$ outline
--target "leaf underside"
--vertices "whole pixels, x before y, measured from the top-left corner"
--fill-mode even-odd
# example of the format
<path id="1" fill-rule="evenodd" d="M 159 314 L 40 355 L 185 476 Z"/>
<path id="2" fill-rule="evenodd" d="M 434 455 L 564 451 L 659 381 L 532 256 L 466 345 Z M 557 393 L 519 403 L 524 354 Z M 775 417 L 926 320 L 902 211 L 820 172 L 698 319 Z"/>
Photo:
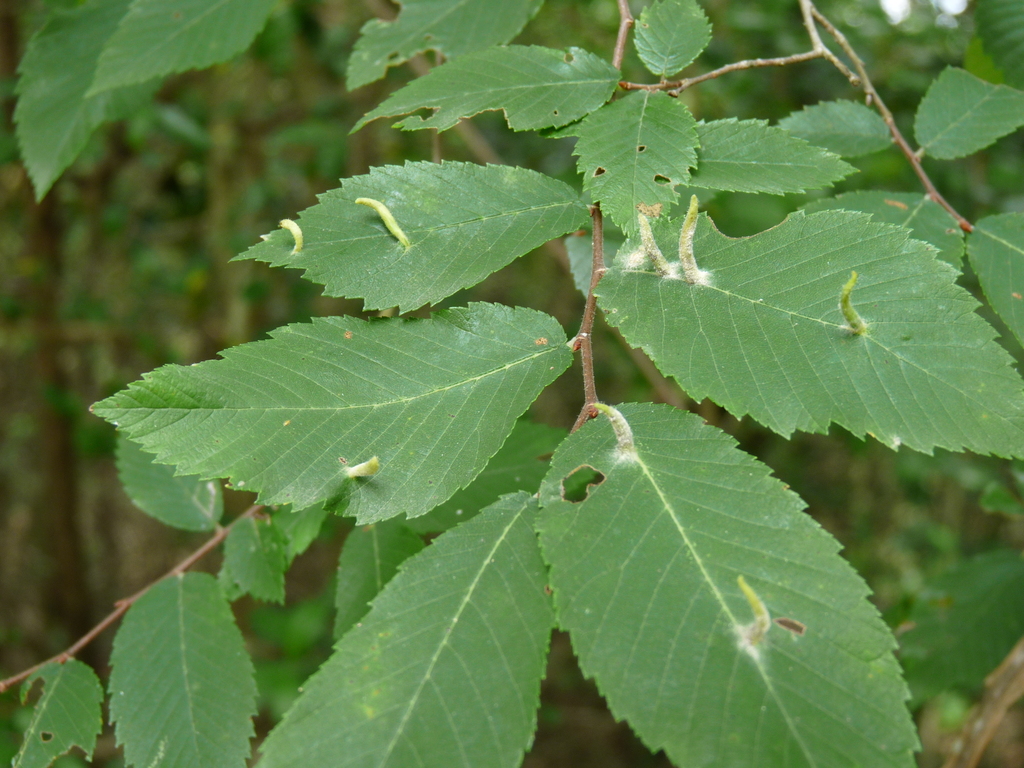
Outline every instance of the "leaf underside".
<path id="1" fill-rule="evenodd" d="M 968 240 L 969 258 L 989 302 L 1020 342 L 1024 343 L 1024 268 L 1024 214 L 1010 213 L 985 217 L 978 222 Z"/>
<path id="2" fill-rule="evenodd" d="M 938 204 L 922 194 L 876 191 L 857 191 L 811 202 L 801 209 L 808 213 L 839 209 L 869 213 L 873 221 L 907 227 L 914 237 L 935 246 L 939 251 L 939 257 L 956 268 L 960 268 L 964 251 L 964 233 L 954 218 Z"/>
<path id="3" fill-rule="evenodd" d="M 918 143 L 933 157 L 944 159 L 964 157 L 988 146 L 1003 136 L 1014 131 L 1024 123 L 1024 93 L 1007 86 L 988 83 L 963 70 L 949 67 L 930 86 L 919 106 L 915 120 L 915 133 Z"/>
<path id="4" fill-rule="evenodd" d="M 545 660 L 553 618 L 549 598 L 544 592 L 546 574 L 533 528 L 536 501 L 524 493 L 505 497 L 475 518 L 441 535 L 428 548 L 408 560 L 375 600 L 369 614 L 337 643 L 335 654 L 304 686 L 304 693 L 263 744 L 262 768 L 326 765 L 350 768 L 402 768 L 413 765 L 429 768 L 517 768 L 533 735 Z"/>
<path id="5" fill-rule="evenodd" d="M 247 593 L 259 600 L 283 603 L 285 598 L 285 584 L 284 573 L 289 563 L 287 555 L 287 542 L 279 529 L 268 520 L 260 520 L 249 517 L 234 524 L 225 542 L 224 565 L 229 577 L 243 593 Z"/>
<path id="6" fill-rule="evenodd" d="M 204 68 L 229 59 L 247 48 L 264 25 L 278 0 L 132 0 L 128 11 L 106 43 L 100 56 L 90 94 L 192 69 Z"/>
<path id="7" fill-rule="evenodd" d="M 581 118 L 606 102 L 617 85 L 620 75 L 616 69 L 599 57 L 577 47 L 564 51 L 537 46 L 508 46 L 467 54 L 433 69 L 390 96 L 386 101 L 359 121 L 352 132 L 380 117 L 404 115 L 422 109 L 434 109 L 433 115 L 425 117 L 414 115 L 394 124 L 404 130 L 431 128 L 441 131 L 454 127 L 461 119 L 489 110 L 503 110 L 510 128 L 517 131 L 562 126 Z"/>
<path id="8" fill-rule="evenodd" d="M 119 435 L 116 450 L 116 460 L 119 478 L 127 495 L 140 510 L 168 525 L 186 530 L 203 531 L 214 530 L 223 513 L 223 498 L 219 483 L 192 475 L 175 475 L 174 468 L 164 464 L 154 463 L 152 454 L 146 453 L 135 443 Z"/>
<path id="9" fill-rule="evenodd" d="M 699 143 L 697 166 L 689 181 L 691 186 L 725 191 L 782 194 L 825 188 L 857 170 L 836 156 L 762 120 L 739 120 L 732 118 L 696 124 Z"/>
<path id="10" fill-rule="evenodd" d="M 193 768 L 197 766 L 244 767 L 250 751 L 249 740 L 254 734 L 250 716 L 255 714 L 256 689 L 250 660 L 228 604 L 214 579 L 207 574 L 188 573 L 159 581 L 130 608 L 116 636 L 111 661 L 113 668 L 110 680 L 110 710 L 119 743 L 123 745 L 126 763 L 137 766 L 159 765 L 163 768 Z"/>
<path id="11" fill-rule="evenodd" d="M 448 500 L 425 515 L 407 521 L 408 527 L 420 533 L 434 533 L 446 530 L 469 519 L 503 495 L 522 490 L 534 493 L 547 470 L 547 462 L 543 457 L 550 455 L 565 436 L 565 430 L 520 419 L 501 448 L 491 459 L 485 468 L 469 486 L 457 492 Z"/>
<path id="12" fill-rule="evenodd" d="M 162 462 L 177 464 L 179 471 L 210 477 L 229 477 L 235 487 L 258 492 L 262 504 L 291 503 L 300 509 L 323 500 L 348 506 L 348 512 L 364 524 L 405 513 L 411 517 L 424 514 L 469 483 L 499 448 L 519 416 L 543 388 L 567 367 L 571 359 L 562 329 L 553 317 L 531 310 L 476 303 L 468 308 L 439 312 L 428 320 L 325 318 L 277 329 L 269 340 L 240 345 L 223 352 L 223 358 L 187 367 L 163 366 L 121 392 L 93 406 L 94 413 L 116 424 Z M 378 456 L 381 470 L 372 477 L 349 478 L 346 469 Z"/>
<path id="13" fill-rule="evenodd" d="M 11 768 L 47 768 L 55 759 L 75 746 L 81 748 L 90 759 L 103 724 L 101 708 L 105 693 L 92 667 L 71 658 L 62 665 L 51 661 L 27 679 L 22 690 L 27 694 L 37 680 L 43 680 L 43 692 L 36 704 L 30 720 L 22 735 L 23 743 L 11 763 Z"/>
<path id="14" fill-rule="evenodd" d="M 672 205 L 679 197 L 674 187 L 687 181 L 696 159 L 697 136 L 694 119 L 685 105 L 661 92 L 634 91 L 623 98 L 604 106 L 571 128 L 571 135 L 579 136 L 574 152 L 579 157 L 578 166 L 584 180 L 584 187 L 618 226 L 627 231 L 635 231 L 637 226 L 637 206 Z"/>
<path id="15" fill-rule="evenodd" d="M 808 216 L 798 212 L 777 227 L 749 238 L 731 239 L 718 232 L 705 215 L 698 222 L 694 250 L 699 267 L 712 273 L 709 286 L 660 277 L 646 266 L 635 272 L 620 266 L 609 271 L 599 285 L 599 304 L 632 345 L 643 347 L 665 375 L 672 375 L 697 401 L 708 396 L 738 416 L 747 414 L 786 437 L 795 430 L 823 432 L 836 422 L 858 436 L 870 434 L 893 448 L 902 444 L 927 453 L 936 447 L 1008 456 L 1024 454 L 1024 387 L 1006 352 L 994 341 L 995 331 L 974 313 L 977 302 L 954 282 L 956 274 L 927 244 L 909 238 L 906 229 L 872 222 L 867 215 L 845 211 L 826 211 Z M 860 275 L 851 302 L 868 326 L 863 336 L 852 333 L 839 308 L 840 292 L 854 270 Z M 675 253 L 679 221 L 654 228 L 664 254 Z M 626 243 L 619 253 L 635 252 L 637 243 Z"/>
<path id="16" fill-rule="evenodd" d="M 338 565 L 335 609 L 334 638 L 340 638 L 368 612 L 370 602 L 394 576 L 403 562 L 423 549 L 423 540 L 401 520 L 393 519 L 367 526 L 357 526 L 346 537 Z"/>
<path id="17" fill-rule="evenodd" d="M 498 3 L 488 0 L 403 0 L 398 17 L 393 22 L 373 18 L 363 26 L 348 63 L 346 78 L 347 89 L 352 90 L 383 77 L 389 67 L 399 65 L 421 52 L 433 50 L 450 59 L 492 46 L 510 42 L 536 13 L 543 0 L 502 0 Z"/>
<path id="18" fill-rule="evenodd" d="M 540 533 L 560 626 L 568 630 L 584 673 L 594 678 L 616 717 L 626 719 L 651 750 L 664 749 L 675 764 L 756 768 L 912 766 L 917 735 L 905 706 L 906 690 L 892 652 L 894 640 L 868 599 L 868 586 L 838 554 L 839 544 L 803 512 L 800 500 L 769 475 L 769 469 L 736 448 L 736 442 L 694 416 L 666 406 L 631 404 L 618 407 L 632 429 L 635 451 L 622 452 L 609 422 L 601 416 L 569 437 L 556 453 L 541 492 Z M 742 575 L 773 617 L 800 622 L 807 630 L 800 636 L 772 623 L 758 642 L 743 641 L 755 615 L 737 583 Z M 575 503 L 561 499 L 561 480 L 583 464 L 605 475 L 584 501 Z"/>
<path id="19" fill-rule="evenodd" d="M 384 309 L 398 305 L 403 311 L 438 302 L 463 288 L 470 287 L 525 253 L 588 222 L 586 209 L 570 186 L 534 171 L 507 166 L 485 166 L 455 162 L 410 162 L 403 166 L 374 167 L 369 174 L 344 180 L 342 187 L 320 195 L 320 202 L 302 212 L 298 220 L 305 244 L 296 253 L 293 235 L 281 228 L 237 258 L 256 259 L 275 265 L 305 269 L 305 278 L 325 286 L 326 295 L 363 298 L 366 309 Z M 412 244 L 405 248 L 371 207 L 353 202 L 360 197 L 384 202 Z"/>
<path id="20" fill-rule="evenodd" d="M 779 127 L 812 144 L 820 146 L 838 155 L 846 157 L 857 157 L 886 149 L 892 145 L 893 139 L 885 122 L 876 112 L 857 102 L 838 100 L 806 107 L 799 112 L 794 113 L 779 122 Z"/>

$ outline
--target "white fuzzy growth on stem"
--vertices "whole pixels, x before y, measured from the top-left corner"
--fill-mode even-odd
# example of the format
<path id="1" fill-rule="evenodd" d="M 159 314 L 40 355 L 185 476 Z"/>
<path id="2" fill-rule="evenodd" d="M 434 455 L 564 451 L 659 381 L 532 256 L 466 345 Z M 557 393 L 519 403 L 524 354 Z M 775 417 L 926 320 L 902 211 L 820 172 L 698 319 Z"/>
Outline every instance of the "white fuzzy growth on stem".
<path id="1" fill-rule="evenodd" d="M 692 195 L 688 211 L 680 231 L 679 246 L 679 259 L 682 266 L 685 280 L 690 284 L 707 286 L 711 284 L 711 273 L 700 269 L 697 264 L 694 256 L 693 243 L 698 214 L 698 196 Z"/>

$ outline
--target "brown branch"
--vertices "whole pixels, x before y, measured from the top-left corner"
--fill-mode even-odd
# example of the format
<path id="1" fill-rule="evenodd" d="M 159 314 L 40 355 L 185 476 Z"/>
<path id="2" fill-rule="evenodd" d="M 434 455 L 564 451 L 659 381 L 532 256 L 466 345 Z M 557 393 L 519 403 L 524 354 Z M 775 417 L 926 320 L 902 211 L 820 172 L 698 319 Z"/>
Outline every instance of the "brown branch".
<path id="1" fill-rule="evenodd" d="M 965 723 L 943 768 L 975 768 L 1009 708 L 1024 695 L 1024 637 L 1014 647 L 999 666 L 986 679 L 986 688 L 980 703 Z"/>
<path id="2" fill-rule="evenodd" d="M 599 401 L 594 377 L 592 335 L 596 312 L 596 301 L 595 290 L 605 270 L 603 240 L 603 216 L 599 205 L 594 204 L 590 209 L 593 224 L 592 243 L 592 272 L 590 285 L 580 329 L 573 343 L 573 350 L 580 350 L 583 371 L 585 403 L 572 429 L 576 431 L 588 420 L 597 416 L 597 412 L 593 405 Z"/>
<path id="3" fill-rule="evenodd" d="M 973 225 L 952 206 L 939 192 L 922 166 L 920 158 L 910 145 L 897 126 L 894 117 L 878 93 L 867 73 L 864 63 L 857 54 L 843 33 L 818 11 L 809 0 L 800 0 L 809 6 L 813 19 L 823 27 L 852 61 L 861 81 L 860 86 L 868 98 L 869 103 L 873 103 L 885 122 L 894 140 L 909 162 L 924 187 L 930 199 L 937 203 L 953 216 L 962 230 L 969 233 L 973 231 Z"/>
<path id="4" fill-rule="evenodd" d="M 817 50 L 784 57 L 752 59 L 735 62 L 712 71 L 690 78 L 653 84 L 648 84 L 625 82 L 620 82 L 619 86 L 626 90 L 646 90 L 651 91 L 664 90 L 673 95 L 677 95 L 684 90 L 692 86 L 721 76 L 736 71 L 761 67 L 783 66 L 823 57 L 822 53 Z"/>
<path id="5" fill-rule="evenodd" d="M 126 613 L 130 607 L 156 584 L 169 577 L 182 574 L 220 544 L 226 537 L 235 524 L 242 520 L 256 516 L 264 507 L 258 504 L 252 506 L 236 518 L 230 525 L 218 528 L 214 535 L 190 555 L 161 577 L 134 594 L 115 603 L 115 609 L 65 651 L 0 682 L 0 694 L 20 683 L 48 664 L 54 662 L 62 664 L 72 658 Z"/>
<path id="6" fill-rule="evenodd" d="M 628 5 L 628 0 L 617 0 L 617 3 L 620 16 L 620 21 L 613 55 L 612 64 L 616 69 L 621 69 L 622 62 L 624 58 L 626 43 L 629 31 L 634 26 L 634 19 Z"/>

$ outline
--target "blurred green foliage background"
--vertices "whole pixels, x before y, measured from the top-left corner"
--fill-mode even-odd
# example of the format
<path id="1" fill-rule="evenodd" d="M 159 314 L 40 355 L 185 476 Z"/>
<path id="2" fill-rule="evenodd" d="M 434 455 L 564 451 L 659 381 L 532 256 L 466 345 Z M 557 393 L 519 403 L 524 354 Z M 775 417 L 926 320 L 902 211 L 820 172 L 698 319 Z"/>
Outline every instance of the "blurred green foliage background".
<path id="1" fill-rule="evenodd" d="M 295 272 L 230 259 L 346 177 L 367 172 L 371 166 L 432 157 L 430 132 L 401 133 L 380 120 L 350 136 L 355 121 L 414 75 L 409 66 L 391 70 L 386 79 L 348 94 L 342 82 L 347 58 L 363 21 L 396 12 L 385 0 L 282 0 L 250 51 L 225 65 L 168 79 L 153 102 L 129 120 L 97 131 L 85 152 L 41 203 L 36 203 L 18 157 L 11 119 L 18 57 L 48 9 L 74 0 L 6 0 L 0 4 L 0 90 L 6 118 L 0 126 L 0 608 L 0 678 L 60 651 L 107 613 L 114 601 L 146 585 L 199 545 L 203 537 L 173 531 L 138 513 L 119 489 L 113 464 L 114 431 L 88 413 L 88 406 L 162 363 L 194 363 L 281 325 L 333 313 L 362 314 L 360 303 L 325 297 Z M 1024 546 L 1023 467 L 966 455 L 898 453 L 835 430 L 831 436 L 799 435 L 789 442 L 748 421 L 737 421 L 710 403 L 693 403 L 605 325 L 596 331 L 598 389 L 605 402 L 654 399 L 690 408 L 734 435 L 805 499 L 813 516 L 845 545 L 845 554 L 873 587 L 877 604 L 894 627 L 904 628 L 923 589 L 948 569 L 980 553 Z M 818 6 L 847 33 L 908 136 L 918 100 L 941 69 L 952 63 L 996 79 L 973 37 L 970 9 L 956 17 L 923 0 L 911 0 L 908 16 L 896 25 L 876 0 L 822 0 Z M 334 569 L 348 525 L 335 518 L 289 574 L 287 604 L 280 608 L 242 599 L 235 608 L 256 662 L 262 705 L 256 731 L 262 736 L 279 719 L 300 684 L 330 652 Z M 592 685 L 581 679 L 565 637 L 556 636 L 530 767 L 667 765 L 612 719 Z M 836 98 L 857 98 L 844 78 L 822 60 L 789 67 L 738 72 L 686 91 L 682 97 L 698 119 L 761 118 L 774 122 L 802 106 Z M 808 48 L 796 0 L 706 0 L 715 38 L 692 71 L 705 71 L 739 59 L 787 55 Z M 925 162 L 939 188 L 968 219 L 1024 207 L 1024 139 L 1017 134 L 962 162 Z M 918 182 L 902 155 L 893 150 L 853 161 L 860 170 L 833 192 L 779 197 L 721 193 L 702 202 L 723 232 L 737 237 L 766 229 L 812 198 L 861 188 L 919 192 Z M 547 310 L 575 334 L 584 300 L 573 286 L 563 245 L 554 242 L 446 302 L 497 301 Z M 444 158 L 527 166 L 579 187 L 571 141 L 509 132 L 501 116 L 490 112 L 440 138 Z M 614 0 L 549 0 L 516 42 L 560 47 L 580 46 L 610 58 L 619 17 Z M 921 765 L 938 765 L 941 750 L 962 721 L 978 686 L 963 685 L 927 699 L 918 711 L 925 747 Z M 577 365 L 540 398 L 531 412 L 535 421 L 570 427 L 584 397 Z M 987 759 L 992 766 L 1024 765 L 1024 712 L 1012 712 Z M 12 758 L 29 711 L 12 692 L 0 697 L 0 764 Z M 107 668 L 111 631 L 83 656 L 102 673 Z M 96 765 L 120 765 L 111 733 L 102 737 Z M 632 50 L 623 65 L 625 80 L 646 79 Z M 228 491 L 228 509 L 238 512 L 252 501 L 246 494 Z M 1024 356 L 1006 332 L 1002 340 L 1020 361 Z M 978 292 L 969 270 L 960 282 Z M 58 765 L 83 765 L 72 755 Z"/>

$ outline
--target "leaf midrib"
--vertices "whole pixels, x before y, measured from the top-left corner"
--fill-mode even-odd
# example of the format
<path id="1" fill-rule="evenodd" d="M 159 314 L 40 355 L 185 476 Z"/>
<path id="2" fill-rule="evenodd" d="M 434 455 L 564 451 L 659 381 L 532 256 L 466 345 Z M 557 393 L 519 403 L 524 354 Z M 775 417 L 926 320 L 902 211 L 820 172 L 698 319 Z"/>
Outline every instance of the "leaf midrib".
<path id="1" fill-rule="evenodd" d="M 869 330 L 860 337 L 866 341 L 870 342 L 899 362 L 916 370 L 930 380 L 936 381 L 955 390 L 963 396 L 983 408 L 987 408 L 988 404 L 965 390 L 954 386 L 947 381 L 938 377 L 932 372 L 880 342 L 870 331 L 871 322 L 868 322 Z M 715 291 L 725 296 L 741 300 L 756 307 L 772 310 L 792 317 L 818 324 L 824 328 L 831 328 L 849 332 L 847 326 L 829 322 L 819 318 L 815 318 L 762 301 L 758 301 L 713 285 L 705 287 L 709 290 Z M 645 274 L 658 279 L 663 279 L 652 272 L 636 270 L 635 274 Z M 999 417 L 1004 422 L 1009 421 L 1000 414 L 992 414 Z M 621 271 L 626 274 L 626 269 Z"/>
<path id="2" fill-rule="evenodd" d="M 439 644 L 408 703 L 406 710 L 397 726 L 393 737 L 377 766 L 382 768 L 386 765 L 410 717 L 427 682 L 431 677 L 432 672 L 441 654 L 449 645 L 453 632 L 445 632 Z M 493 559 L 497 551 L 507 538 L 512 528 L 519 520 L 526 508 L 525 502 L 515 513 L 495 541 L 480 566 L 457 609 L 446 624 L 454 627 L 469 604 L 473 594 L 487 568 L 493 564 Z"/>
<path id="3" fill-rule="evenodd" d="M 186 413 L 209 412 L 220 412 L 281 411 L 294 412 L 298 410 L 305 413 L 327 412 L 332 413 L 370 408 L 384 407 L 409 403 L 486 379 L 491 376 L 498 375 L 519 365 L 531 362 L 548 354 L 557 353 L 560 346 L 557 339 L 553 344 L 529 356 L 520 358 L 500 367 L 491 369 L 473 377 L 465 378 L 446 386 L 428 390 L 414 395 L 387 401 L 357 405 L 327 406 L 277 405 L 273 406 L 213 407 L 208 406 L 191 408 L 183 407 L 174 407 L 158 408 L 151 406 L 110 406 L 106 408 L 96 408 L 94 412 L 100 415 L 116 410 L 146 410 L 164 413 L 182 412 Z M 132 396 L 130 390 L 123 396 Z M 151 380 L 143 384 L 152 384 Z"/>
<path id="4" fill-rule="evenodd" d="M 636 461 L 648 481 L 658 496 L 664 509 L 668 514 L 711 592 L 734 627 L 742 626 L 733 613 L 721 592 L 705 566 L 703 559 L 696 547 L 690 539 L 681 520 L 641 455 L 642 448 L 637 445 Z M 748 654 L 760 674 L 765 686 L 785 720 L 789 730 L 811 767 L 816 768 L 817 762 L 805 743 L 777 692 L 760 658 Z"/>

